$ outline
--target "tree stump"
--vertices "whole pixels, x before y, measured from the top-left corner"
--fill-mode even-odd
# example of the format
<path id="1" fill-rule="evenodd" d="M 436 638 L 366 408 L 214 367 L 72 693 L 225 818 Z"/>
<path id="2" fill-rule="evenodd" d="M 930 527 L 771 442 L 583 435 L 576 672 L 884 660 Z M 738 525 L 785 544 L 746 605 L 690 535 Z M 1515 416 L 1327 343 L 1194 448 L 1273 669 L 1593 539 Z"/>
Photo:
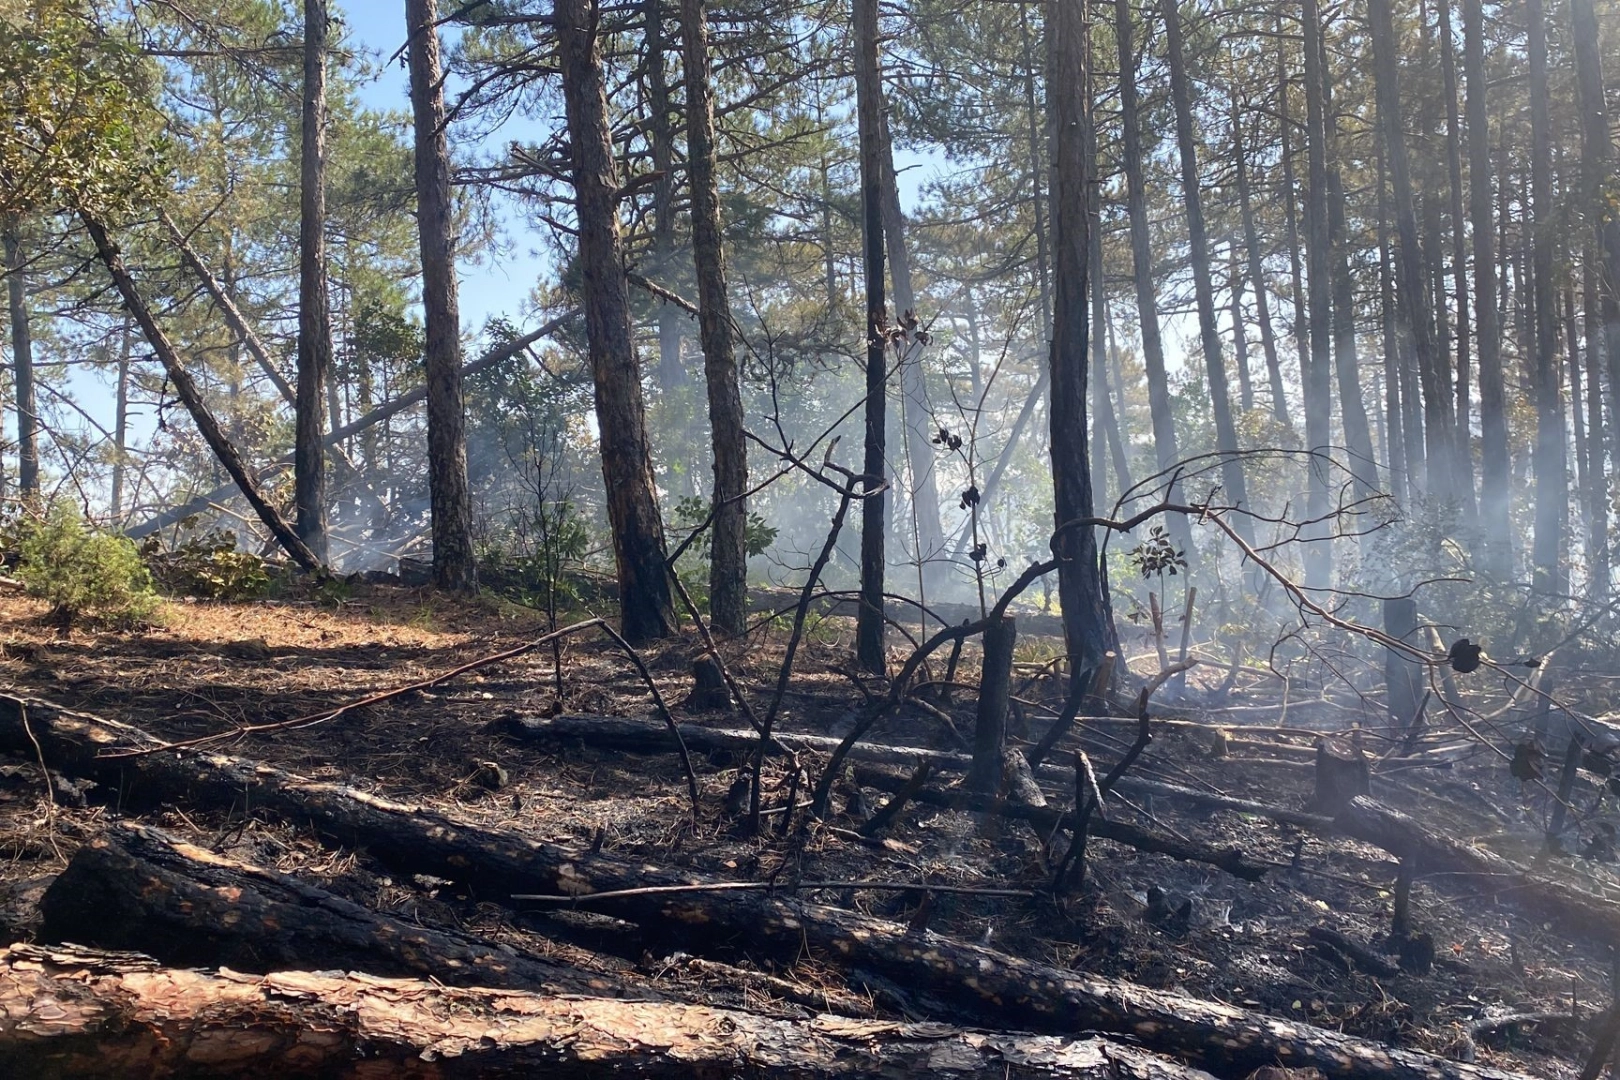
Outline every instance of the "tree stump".
<path id="1" fill-rule="evenodd" d="M 1420 699 L 1420 667 L 1406 656 L 1394 650 L 1386 650 L 1385 667 L 1388 709 L 1396 730 L 1406 732 L 1416 722 Z M 1384 599 L 1383 604 L 1384 631 L 1389 637 L 1415 645 L 1418 626 L 1416 601 L 1408 597 Z"/>
<path id="2" fill-rule="evenodd" d="M 713 657 L 705 655 L 693 660 L 694 688 L 682 704 L 685 708 L 698 711 L 725 710 L 731 707 L 731 696 L 719 664 Z"/>
<path id="3" fill-rule="evenodd" d="M 1354 797 L 1370 795 L 1370 772 L 1368 762 L 1362 750 L 1347 740 L 1333 737 L 1325 737 L 1317 741 L 1315 808 L 1322 813 L 1336 814 L 1347 808 Z"/>
<path id="4" fill-rule="evenodd" d="M 1004 617 L 985 630 L 983 641 L 984 650 L 974 742 L 973 761 L 967 782 L 969 790 L 992 795 L 999 791 L 1002 779 L 1004 749 L 1011 683 L 1011 673 L 1016 635 L 1016 623 L 1012 617 Z"/>

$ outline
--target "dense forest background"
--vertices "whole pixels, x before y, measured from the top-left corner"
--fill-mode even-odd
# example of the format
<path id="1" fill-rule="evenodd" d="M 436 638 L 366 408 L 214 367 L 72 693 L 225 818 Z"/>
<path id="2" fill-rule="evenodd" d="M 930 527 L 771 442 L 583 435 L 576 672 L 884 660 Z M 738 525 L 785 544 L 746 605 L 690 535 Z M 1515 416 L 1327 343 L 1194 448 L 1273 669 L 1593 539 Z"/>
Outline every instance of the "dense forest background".
<path id="1" fill-rule="evenodd" d="M 9 127 L 0 173 L 8 321 L 3 496 L 17 506 L 70 502 L 87 519 L 168 545 L 237 543 L 350 573 L 430 559 L 440 584 L 468 590 L 479 576 L 552 597 L 565 569 L 614 573 L 630 640 L 659 636 L 674 623 L 664 559 L 723 631 L 741 630 L 747 581 L 798 584 L 815 568 L 828 589 L 987 606 L 1026 566 L 1059 552 L 1065 575 L 1043 598 L 1075 619 L 1113 608 L 1141 622 L 1171 620 L 1169 584 L 1196 583 L 1209 633 L 1260 617 L 1284 578 L 1324 605 L 1420 589 L 1433 618 L 1491 638 L 1498 655 L 1547 649 L 1572 632 L 1601 633 L 1609 617 L 1620 376 L 1620 214 L 1604 69 L 1619 69 L 1615 13 L 1589 0 L 1333 4 L 811 3 L 406 3 L 388 56 L 359 48 L 340 8 L 247 1 L 212 5 L 5 0 L 0 69 Z M 507 263 L 541 268 L 524 305 L 478 326 L 460 319 L 456 294 Z M 395 113 L 362 106 L 360 91 L 392 65 L 408 65 L 412 98 Z M 1121 539 L 1066 521 L 1127 518 L 1164 501 L 1183 507 Z M 1073 623 L 1069 650 L 1095 667 L 1111 636 Z"/>

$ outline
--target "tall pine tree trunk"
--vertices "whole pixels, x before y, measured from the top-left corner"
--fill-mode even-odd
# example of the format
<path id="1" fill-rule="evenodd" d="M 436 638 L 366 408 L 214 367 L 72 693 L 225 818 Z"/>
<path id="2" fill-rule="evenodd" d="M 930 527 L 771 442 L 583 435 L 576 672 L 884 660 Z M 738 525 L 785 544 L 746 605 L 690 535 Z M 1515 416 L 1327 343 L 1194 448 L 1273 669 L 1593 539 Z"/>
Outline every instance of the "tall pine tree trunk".
<path id="1" fill-rule="evenodd" d="M 1237 456 L 1238 446 L 1216 316 L 1208 240 L 1203 213 L 1192 104 L 1192 90 L 1185 66 L 1185 49 L 1176 0 L 1161 0 L 1160 8 L 1165 25 L 1181 173 L 1201 342 L 1219 453 L 1223 454 L 1222 475 L 1225 502 L 1249 509 L 1242 461 Z M 1252 526 L 1246 513 L 1233 516 L 1233 527 L 1244 540 L 1252 540 Z"/>
<path id="2" fill-rule="evenodd" d="M 1260 330 L 1272 401 L 1272 414 L 1282 425 L 1291 426 L 1266 285 L 1256 220 L 1252 207 L 1252 196 L 1245 143 L 1239 120 L 1241 114 L 1235 90 L 1232 102 L 1232 130 L 1236 184 L 1251 286 L 1255 291 L 1256 317 Z"/>
<path id="3" fill-rule="evenodd" d="M 886 352 L 887 322 L 884 274 L 884 234 L 882 208 L 881 84 L 878 56 L 878 0 L 853 0 L 853 42 L 860 151 L 866 285 L 866 375 L 864 471 L 869 494 L 862 500 L 861 601 L 857 617 L 856 642 L 857 659 L 863 670 L 880 675 L 886 670 L 884 642 L 885 511 L 886 493 L 877 489 L 885 475 Z"/>
<path id="4" fill-rule="evenodd" d="M 1121 111 L 1123 165 L 1127 182 L 1127 199 L 1133 260 L 1133 274 L 1147 384 L 1154 449 L 1159 470 L 1168 476 L 1180 460 L 1180 456 L 1166 369 L 1154 275 L 1140 127 L 1134 18 L 1131 0 L 1114 0 Z M 1181 515 L 1172 515 L 1167 525 L 1177 551 L 1191 551 L 1191 528 Z M 1176 498 L 1180 492 L 1169 491 L 1169 497 Z"/>
<path id="5" fill-rule="evenodd" d="M 941 520 L 933 444 L 930 440 L 931 413 L 928 402 L 922 349 L 913 345 L 900 368 L 902 416 L 909 480 L 906 491 L 916 529 L 916 556 L 921 562 L 924 582 L 939 582 L 947 565 L 942 560 L 945 544 Z M 886 110 L 879 108 L 880 162 L 883 177 L 882 206 L 883 228 L 896 312 L 917 314 L 896 170 L 893 161 L 892 142 Z"/>
<path id="6" fill-rule="evenodd" d="M 1467 268 L 1467 219 L 1464 211 L 1460 106 L 1450 0 L 1437 0 L 1443 93 L 1446 111 L 1446 150 L 1449 208 L 1452 229 L 1451 244 L 1453 290 L 1456 298 L 1456 341 L 1455 416 L 1457 428 L 1457 481 L 1465 515 L 1477 525 L 1478 519 L 1471 431 L 1470 372 L 1471 325 Z"/>
<path id="7" fill-rule="evenodd" d="M 453 218 L 443 81 L 434 0 L 406 0 L 408 62 L 415 137 L 414 159 L 418 228 L 423 275 L 430 498 L 435 582 L 442 588 L 469 593 L 477 588 L 464 430 L 465 414 L 460 371 L 459 309 L 453 246 Z"/>
<path id="8" fill-rule="evenodd" d="M 1341 422 L 1354 480 L 1353 489 L 1358 499 L 1368 497 L 1375 487 L 1371 482 L 1375 474 L 1372 444 L 1359 370 L 1354 290 L 1350 264 L 1348 235 L 1337 126 L 1329 117 L 1333 116 L 1331 75 L 1325 53 L 1322 59 L 1324 116 L 1330 244 L 1333 284 L 1332 317 L 1335 367 L 1340 398 Z"/>
<path id="9" fill-rule="evenodd" d="M 1609 591 L 1609 565 L 1606 512 L 1608 501 L 1607 475 L 1601 467 L 1603 450 L 1607 445 L 1615 461 L 1620 462 L 1620 336 L 1620 217 L 1606 197 L 1613 153 L 1599 48 L 1599 31 L 1591 0 L 1571 0 L 1572 36 L 1582 139 L 1583 202 L 1595 230 L 1585 263 L 1584 307 L 1587 329 L 1592 455 L 1596 462 L 1592 495 L 1593 581 L 1601 600 Z M 1610 406 L 1608 438 L 1603 438 L 1597 389 L 1600 368 L 1607 368 Z"/>
<path id="10" fill-rule="evenodd" d="M 1302 357 L 1302 385 L 1304 401 L 1306 445 L 1312 456 L 1308 463 L 1306 517 L 1313 523 L 1304 538 L 1314 541 L 1305 546 L 1303 557 L 1306 585 L 1317 589 L 1332 585 L 1332 549 L 1324 538 L 1330 534 L 1326 520 L 1330 502 L 1330 478 L 1325 458 L 1331 451 L 1332 313 L 1331 235 L 1326 147 L 1326 113 L 1323 95 L 1325 80 L 1322 70 L 1321 19 L 1316 0 L 1305 0 L 1302 15 L 1305 89 L 1306 102 L 1307 190 L 1305 219 L 1309 290 L 1309 362 Z"/>
<path id="11" fill-rule="evenodd" d="M 746 504 L 747 472 L 743 413 L 732 332 L 715 167 L 714 100 L 708 51 L 708 29 L 702 0 L 681 0 L 681 21 L 687 105 L 688 160 L 694 255 L 696 265 L 700 328 L 705 364 L 714 465 L 713 509 L 709 608 L 714 627 L 729 635 L 740 635 L 746 627 Z"/>
<path id="12" fill-rule="evenodd" d="M 295 493 L 297 533 L 319 560 L 328 560 L 324 445 L 326 410 L 325 396 L 332 351 L 326 275 L 325 204 L 326 41 L 328 28 L 327 0 L 304 0 L 304 26 L 300 182 L 300 294 L 295 422 Z"/>
<path id="13" fill-rule="evenodd" d="M 120 337 L 120 347 L 115 387 L 114 454 L 111 481 L 110 516 L 115 525 L 121 525 L 125 515 L 124 499 L 128 461 L 127 450 L 130 367 L 132 347 L 132 321 L 126 314 Z"/>
<path id="14" fill-rule="evenodd" d="M 1557 219 L 1553 200 L 1546 29 L 1542 0 L 1526 0 L 1530 81 L 1532 146 L 1533 284 L 1535 320 L 1533 382 L 1537 416 L 1537 434 L 1533 449 L 1533 468 L 1535 476 L 1535 528 L 1533 552 L 1533 578 L 1536 589 L 1559 594 L 1568 593 L 1564 545 L 1568 508 L 1567 461 L 1565 419 L 1559 388 L 1559 359 L 1557 355 L 1557 319 L 1553 282 Z"/>
<path id="15" fill-rule="evenodd" d="M 669 286 L 676 251 L 675 230 L 677 216 L 674 153 L 675 136 L 665 60 L 670 44 L 665 37 L 662 0 L 643 0 L 645 28 L 648 99 L 648 134 L 655 177 L 653 184 L 652 275 L 658 283 Z M 687 382 L 682 356 L 681 310 L 671 304 L 660 301 L 656 308 L 659 350 L 658 381 L 664 391 L 675 390 Z"/>
<path id="16" fill-rule="evenodd" d="M 1401 95 L 1396 42 L 1389 0 L 1369 0 L 1368 8 L 1374 59 L 1374 79 L 1379 121 L 1384 133 L 1390 180 L 1394 198 L 1398 253 L 1398 294 L 1404 323 L 1409 333 L 1423 386 L 1429 497 L 1445 503 L 1454 497 L 1453 464 L 1455 442 L 1449 395 L 1445 395 L 1436 373 L 1443 360 L 1437 353 L 1433 317 L 1430 311 L 1425 263 L 1419 237 L 1415 200 L 1401 114 Z"/>
<path id="17" fill-rule="evenodd" d="M 1094 528 L 1069 524 L 1094 514 L 1087 433 L 1087 375 L 1090 166 L 1089 162 L 1088 35 L 1085 0 L 1052 0 L 1047 35 L 1053 174 L 1051 200 L 1054 264 L 1054 323 L 1050 354 L 1051 388 L 1050 429 L 1057 553 L 1064 559 L 1059 568 L 1059 587 L 1071 673 L 1069 692 L 1074 699 L 1086 691 L 1103 663 L 1111 641 L 1111 615 Z"/>
<path id="18" fill-rule="evenodd" d="M 25 263 L 20 242 L 18 219 L 9 216 L 0 227 L 0 242 L 3 246 L 7 283 L 8 311 L 13 354 L 13 372 L 15 381 L 19 468 L 18 473 L 19 493 L 24 500 L 37 499 L 40 493 L 38 445 L 39 420 L 35 391 L 32 340 L 25 275 Z"/>
<path id="19" fill-rule="evenodd" d="M 598 30 L 599 12 L 595 0 L 559 0 L 554 9 L 572 159 L 583 297 L 609 520 L 615 551 L 623 635 L 633 644 L 668 636 L 674 626 L 662 523 L 655 490 L 638 358 L 633 339 L 617 209 L 619 186 L 609 127 Z"/>

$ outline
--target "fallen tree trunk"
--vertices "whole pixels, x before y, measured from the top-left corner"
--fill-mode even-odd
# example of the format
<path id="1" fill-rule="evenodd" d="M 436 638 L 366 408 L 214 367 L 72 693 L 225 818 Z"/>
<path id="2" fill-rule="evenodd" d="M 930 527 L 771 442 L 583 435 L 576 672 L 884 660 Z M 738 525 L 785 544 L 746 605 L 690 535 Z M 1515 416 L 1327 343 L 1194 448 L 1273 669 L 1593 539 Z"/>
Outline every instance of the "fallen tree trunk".
<path id="1" fill-rule="evenodd" d="M 262 973 L 293 968 L 357 970 L 384 976 L 431 978 L 453 985 L 614 996 L 618 984 L 584 971 L 494 947 L 472 936 L 432 930 L 385 916 L 277 872 L 225 858 L 151 828 L 120 823 L 107 836 L 81 847 L 41 900 L 44 940 L 139 951 L 175 967 L 210 966 Z"/>
<path id="2" fill-rule="evenodd" d="M 1566 884 L 1534 878 L 1526 870 L 1502 857 L 1447 836 L 1436 835 L 1405 814 L 1364 796 L 1353 799 L 1334 820 L 1344 834 L 1377 846 L 1404 860 L 1411 860 L 1419 874 L 1447 873 L 1467 878 L 1470 885 L 1540 919 L 1553 922 L 1560 933 L 1577 935 L 1614 945 L 1620 944 L 1620 903 Z"/>
<path id="3" fill-rule="evenodd" d="M 643 863 L 537 841 L 512 831 L 475 826 L 427 809 L 401 804 L 339 784 L 304 780 L 272 767 L 225 755 L 161 753 L 110 758 L 97 753 L 120 745 L 153 746 L 154 740 L 137 729 L 41 702 L 0 695 L 0 747 L 42 756 L 51 768 L 92 777 L 118 791 L 121 804 L 180 796 L 200 805 L 227 808 L 248 804 L 312 826 L 322 835 L 363 848 L 397 871 L 457 879 L 492 899 L 523 893 L 569 896 L 579 906 L 637 923 L 650 935 L 669 934 L 687 951 L 742 949 L 791 961 L 806 955 L 879 974 L 903 986 L 923 986 L 956 1017 L 990 1028 L 1015 1028 L 1064 1035 L 1090 1031 L 1129 1035 L 1154 1048 L 1226 1073 L 1243 1074 L 1268 1063 L 1320 1068 L 1340 1080 L 1501 1080 L 1510 1074 L 1361 1040 L 1310 1025 L 1120 981 L 1060 969 L 930 933 L 911 934 L 897 924 L 844 910 L 750 890 L 700 891 L 713 881 Z"/>
<path id="4" fill-rule="evenodd" d="M 1125 822 L 1108 820 L 1093 815 L 1087 824 L 1086 835 L 1110 840 L 1142 851 L 1167 855 L 1182 861 L 1200 862 L 1217 867 L 1243 880 L 1258 881 L 1270 867 L 1246 861 L 1241 851 L 1235 848 L 1217 848 Z M 1004 798 L 961 790 L 922 786 L 911 792 L 907 798 L 929 805 L 1006 817 L 1031 823 L 1045 837 L 1060 827 L 1073 830 L 1074 814 L 1055 809 L 1010 801 Z M 867 767 L 857 767 L 854 775 L 858 784 L 896 794 L 907 784 L 907 778 Z"/>
<path id="5" fill-rule="evenodd" d="M 984 1033 L 937 1025 L 825 1018 L 807 1021 L 774 1019 L 743 1011 L 688 1005 L 447 988 L 425 981 L 289 972 L 258 976 L 159 968 L 141 957 L 14 945 L 0 953 L 0 1055 L 13 1075 L 40 1080 L 98 1080 L 105 1077 L 299 1077 L 424 1080 L 614 1076 L 671 1077 L 884 1078 L 907 1075 L 984 1080 L 1078 1077 L 1096 1080 L 1212 1080 L 1209 1075 L 1107 1039 Z"/>
<path id="6" fill-rule="evenodd" d="M 640 718 L 564 715 L 554 717 L 516 716 L 497 721 L 497 728 L 513 738 L 545 742 L 585 741 L 596 747 L 644 754 L 676 752 L 676 744 L 667 727 Z M 1116 782 L 1115 790 L 1126 794 L 1186 799 L 1200 806 L 1268 817 L 1283 823 L 1321 831 L 1332 831 L 1333 818 L 1125 775 Z M 971 756 L 910 746 L 890 746 L 862 742 L 853 747 L 848 755 L 851 760 L 913 772 L 925 763 L 937 771 L 965 773 L 971 768 Z M 750 754 L 758 745 L 758 734 L 744 729 L 721 729 L 689 724 L 681 726 L 682 738 L 692 752 Z M 832 752 L 840 743 L 840 739 L 804 734 L 772 733 L 773 741 L 790 751 Z M 1036 775 L 1063 790 L 1073 790 L 1073 770 L 1046 764 L 1035 769 Z"/>

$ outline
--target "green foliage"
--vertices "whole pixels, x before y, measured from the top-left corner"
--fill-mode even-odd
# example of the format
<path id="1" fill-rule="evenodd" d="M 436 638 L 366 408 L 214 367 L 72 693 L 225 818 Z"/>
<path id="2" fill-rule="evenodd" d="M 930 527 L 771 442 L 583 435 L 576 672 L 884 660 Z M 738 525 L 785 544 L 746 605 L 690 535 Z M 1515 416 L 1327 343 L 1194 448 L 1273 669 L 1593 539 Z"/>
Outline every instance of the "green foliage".
<path id="1" fill-rule="evenodd" d="M 216 600 L 240 601 L 253 599 L 263 595 L 271 583 L 263 559 L 252 553 L 238 550 L 236 533 L 229 530 L 211 530 L 203 534 L 190 536 L 179 546 L 166 551 L 156 536 L 151 537 L 140 547 L 141 554 L 160 585 L 172 593 Z"/>
<path id="2" fill-rule="evenodd" d="M 534 509 L 518 511 L 508 543 L 486 543 L 481 555 L 480 578 L 501 587 L 521 600 L 543 609 L 554 617 L 560 608 L 579 599 L 567 576 L 568 569 L 582 564 L 590 549 L 590 533 L 586 522 L 570 499 L 540 499 Z"/>
<path id="3" fill-rule="evenodd" d="M 745 552 L 750 557 L 755 557 L 763 554 L 775 540 L 779 530 L 772 526 L 758 513 L 751 510 L 747 515 L 745 527 Z M 701 496 L 685 496 L 676 501 L 675 512 L 678 523 L 683 527 L 691 529 L 704 524 L 709 516 L 711 503 Z M 711 534 L 706 528 L 704 533 L 695 540 L 689 549 L 705 559 L 709 556 L 711 545 Z"/>
<path id="4" fill-rule="evenodd" d="M 142 94 L 149 74 L 135 46 L 109 36 L 89 6 L 63 0 L 0 0 L 0 109 L 4 109 L 6 138 L 0 141 L 0 216 L 13 217 L 34 210 L 89 208 L 99 213 L 118 211 L 137 201 L 157 171 L 160 148 L 152 134 L 161 130 Z"/>
<path id="5" fill-rule="evenodd" d="M 152 614 L 159 602 L 150 575 L 134 543 L 126 537 L 89 526 L 69 503 L 56 503 L 43 519 L 25 518 L 16 525 L 20 558 L 17 573 L 31 594 L 52 604 L 51 617 L 64 629 L 86 616 L 126 625 L 139 624 Z"/>
<path id="6" fill-rule="evenodd" d="M 1148 538 L 1127 553 L 1129 558 L 1143 577 L 1168 574 L 1174 576 L 1188 565 L 1184 551 L 1175 549 L 1164 526 L 1156 524 L 1151 529 Z"/>

